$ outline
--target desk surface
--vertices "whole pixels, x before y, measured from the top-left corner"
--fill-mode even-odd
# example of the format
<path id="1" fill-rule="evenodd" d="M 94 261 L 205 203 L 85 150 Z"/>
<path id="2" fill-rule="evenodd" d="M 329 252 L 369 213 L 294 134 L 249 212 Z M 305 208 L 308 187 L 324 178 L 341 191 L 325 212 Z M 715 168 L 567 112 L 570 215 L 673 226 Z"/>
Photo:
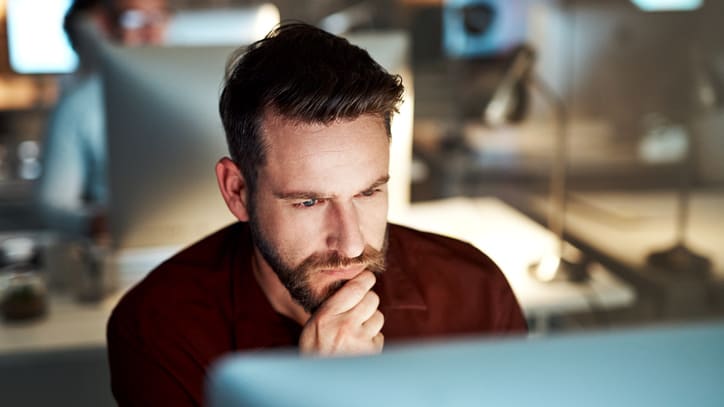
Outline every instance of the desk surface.
<path id="1" fill-rule="evenodd" d="M 676 229 L 677 197 L 676 191 L 620 191 L 576 193 L 569 200 L 566 215 L 566 228 L 569 233 L 632 269 L 643 270 L 647 268 L 646 258 L 651 252 L 671 248 L 677 241 Z M 724 283 L 724 189 L 693 191 L 689 205 L 690 213 L 688 226 L 685 233 L 686 245 L 696 252 L 709 258 L 712 262 L 712 278 Z M 539 212 L 545 212 L 546 200 L 537 199 L 532 202 Z"/>
<path id="2" fill-rule="evenodd" d="M 113 266 L 118 269 L 120 289 L 99 303 L 81 303 L 69 294 L 54 294 L 49 299 L 48 313 L 40 319 L 26 322 L 8 323 L 0 323 L 0 354 L 12 352 L 39 351 L 63 348 L 78 348 L 92 346 L 105 346 L 105 336 L 106 324 L 111 312 L 126 290 L 139 281 L 154 267 L 177 251 L 179 247 L 169 247 L 165 248 L 141 249 L 126 252 L 112 259 Z"/>
<path id="3" fill-rule="evenodd" d="M 445 200 L 413 204 L 404 215 L 390 220 L 401 224 L 467 241 L 481 250 L 494 260 L 504 272 L 527 316 L 532 317 L 591 310 L 591 308 L 606 309 L 626 306 L 632 304 L 635 298 L 634 290 L 598 264 L 590 270 L 591 278 L 588 283 L 580 284 L 563 281 L 543 283 L 531 278 L 527 268 L 546 254 L 555 253 L 557 241 L 552 233 L 505 203 L 495 198 L 454 198 Z"/>
<path id="4" fill-rule="evenodd" d="M 412 205 L 407 212 L 392 221 L 465 240 L 484 251 L 503 269 L 527 316 L 531 318 L 538 318 L 560 313 L 627 306 L 634 301 L 634 290 L 602 268 L 593 268 L 590 282 L 583 285 L 565 282 L 541 283 L 532 279 L 526 271 L 529 264 L 555 248 L 555 238 L 548 231 L 497 199 L 486 198 L 473 200 L 456 199 Z M 69 297 L 57 296 L 51 298 L 49 313 L 43 320 L 19 324 L 0 324 L 0 353 L 103 345 L 105 341 L 105 327 L 109 314 L 126 289 L 138 281 L 151 269 L 174 252 L 175 247 L 151 250 L 139 250 L 121 255 L 116 260 L 123 289 L 98 304 L 81 304 Z"/>
<path id="5" fill-rule="evenodd" d="M 698 270 L 682 271 L 652 266 L 647 263 L 647 255 L 668 249 L 677 243 L 676 221 L 677 217 L 677 192 L 672 190 L 650 191 L 610 191 L 577 193 L 569 195 L 566 213 L 566 236 L 598 259 L 616 270 L 617 274 L 636 285 L 640 294 L 653 306 L 651 318 L 678 319 L 687 318 L 720 317 L 724 310 L 724 234 L 724 189 L 693 190 L 689 204 L 689 220 L 685 235 L 685 245 L 696 253 L 707 257 L 711 262 L 711 269 L 708 274 Z M 525 203 L 516 202 L 533 216 L 543 218 L 547 210 L 547 200 L 539 196 Z"/>

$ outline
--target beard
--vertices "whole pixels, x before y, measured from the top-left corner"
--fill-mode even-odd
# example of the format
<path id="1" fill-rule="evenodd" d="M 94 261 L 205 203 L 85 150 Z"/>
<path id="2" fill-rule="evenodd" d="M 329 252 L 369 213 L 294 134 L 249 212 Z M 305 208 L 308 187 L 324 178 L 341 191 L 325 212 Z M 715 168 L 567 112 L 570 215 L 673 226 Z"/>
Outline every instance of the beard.
<path id="1" fill-rule="evenodd" d="M 334 269 L 357 265 L 364 265 L 366 269 L 378 276 L 385 270 L 385 255 L 387 248 L 388 238 L 386 229 L 382 250 L 377 250 L 367 244 L 361 255 L 353 258 L 345 257 L 334 251 L 325 253 L 315 253 L 306 258 L 297 267 L 289 264 L 265 235 L 255 216 L 250 216 L 249 224 L 252 240 L 255 246 L 289 292 L 294 301 L 304 308 L 306 312 L 313 314 L 324 302 L 341 288 L 349 280 L 340 280 L 329 284 L 316 293 L 312 285 L 312 281 L 315 275 L 324 269 Z"/>

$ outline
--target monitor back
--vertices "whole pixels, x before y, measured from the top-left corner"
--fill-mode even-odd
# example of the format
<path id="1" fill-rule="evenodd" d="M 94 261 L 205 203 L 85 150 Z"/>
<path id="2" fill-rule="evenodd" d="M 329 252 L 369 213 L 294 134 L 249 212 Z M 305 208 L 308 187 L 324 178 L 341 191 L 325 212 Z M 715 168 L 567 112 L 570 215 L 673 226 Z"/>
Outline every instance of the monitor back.
<path id="1" fill-rule="evenodd" d="M 236 47 L 194 47 L 172 46 L 134 48 L 108 47 L 104 50 L 103 75 L 108 144 L 110 206 L 109 211 L 110 225 L 114 246 L 119 249 L 152 246 L 172 246 L 189 244 L 233 220 L 217 188 L 214 167 L 220 157 L 227 155 L 226 141 L 218 112 L 218 102 L 226 60 Z"/>

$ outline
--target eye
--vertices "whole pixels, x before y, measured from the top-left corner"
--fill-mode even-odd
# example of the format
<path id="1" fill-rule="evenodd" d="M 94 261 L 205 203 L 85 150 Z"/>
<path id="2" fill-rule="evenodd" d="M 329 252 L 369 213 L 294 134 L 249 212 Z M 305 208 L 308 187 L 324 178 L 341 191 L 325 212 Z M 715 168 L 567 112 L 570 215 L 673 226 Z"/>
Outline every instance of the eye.
<path id="1" fill-rule="evenodd" d="M 370 189 L 372 190 L 367 190 L 360 193 L 360 195 L 364 196 L 365 197 L 370 197 L 372 196 L 378 192 L 380 192 L 380 189 Z"/>
<path id="2" fill-rule="evenodd" d="M 323 200 L 314 198 L 310 199 L 309 199 L 299 202 L 293 204 L 294 207 L 303 208 L 310 208 L 315 206 L 323 202 Z"/>

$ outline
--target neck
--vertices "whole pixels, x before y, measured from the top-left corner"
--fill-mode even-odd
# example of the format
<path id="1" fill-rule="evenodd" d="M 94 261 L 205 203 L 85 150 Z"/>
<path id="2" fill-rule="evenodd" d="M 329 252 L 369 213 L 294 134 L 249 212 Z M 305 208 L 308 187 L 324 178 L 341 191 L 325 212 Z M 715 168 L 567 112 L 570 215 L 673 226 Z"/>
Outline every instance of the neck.
<path id="1" fill-rule="evenodd" d="M 255 246 L 252 258 L 252 267 L 255 278 L 272 307 L 276 312 L 289 318 L 304 326 L 310 317 L 310 314 L 305 311 L 291 296 L 289 292 L 279 279 L 277 275 L 265 260 Z"/>

